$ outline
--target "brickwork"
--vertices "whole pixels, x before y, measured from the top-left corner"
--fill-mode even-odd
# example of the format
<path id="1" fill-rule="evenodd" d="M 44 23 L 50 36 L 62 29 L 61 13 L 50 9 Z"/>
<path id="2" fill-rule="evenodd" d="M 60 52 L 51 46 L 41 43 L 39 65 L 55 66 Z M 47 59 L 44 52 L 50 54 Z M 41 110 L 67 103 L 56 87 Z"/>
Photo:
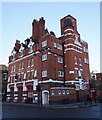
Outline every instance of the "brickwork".
<path id="1" fill-rule="evenodd" d="M 42 104 L 44 104 L 53 101 L 64 101 L 62 100 L 67 99 L 70 101 L 77 101 L 77 96 L 75 86 L 77 82 L 79 85 L 79 77 L 80 77 L 84 80 L 89 80 L 90 78 L 89 65 L 88 48 L 88 44 L 80 39 L 80 35 L 77 30 L 77 23 L 75 18 L 70 15 L 68 15 L 60 20 L 61 28 L 61 37 L 57 38 L 54 32 L 50 31 L 50 32 L 46 29 L 45 28 L 45 21 L 43 17 L 39 19 L 39 21 L 34 19 L 32 23 L 32 36 L 24 41 L 24 43 L 20 43 L 17 39 L 11 55 L 9 58 L 9 69 L 8 74 L 9 72 L 8 95 L 7 99 L 8 101 L 25 102 L 35 102 L 41 100 L 42 100 Z M 68 95 L 67 93 L 63 94 L 62 91 L 64 92 L 65 86 L 66 86 L 68 91 L 70 85 L 74 86 L 73 90 L 69 90 L 69 91 Z M 56 94 L 55 95 L 51 95 L 52 89 L 53 86 L 57 89 L 55 90 Z M 37 84 L 41 86 L 41 90 L 39 93 L 36 89 Z M 11 85 L 12 87 L 16 93 L 13 93 L 13 90 L 11 90 Z M 60 92 L 61 90 L 61 95 L 57 95 L 58 91 Z M 63 87 L 63 91 L 62 88 L 58 89 L 55 87 Z M 17 96 L 12 97 L 13 94 L 17 94 Z M 17 100 L 14 99 L 16 98 Z"/>

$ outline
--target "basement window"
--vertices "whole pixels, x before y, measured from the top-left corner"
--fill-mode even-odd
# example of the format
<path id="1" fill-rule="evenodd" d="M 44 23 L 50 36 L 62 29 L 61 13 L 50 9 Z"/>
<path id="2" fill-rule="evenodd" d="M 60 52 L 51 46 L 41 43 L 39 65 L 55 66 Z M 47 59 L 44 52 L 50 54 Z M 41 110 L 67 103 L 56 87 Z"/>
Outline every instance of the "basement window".
<path id="1" fill-rule="evenodd" d="M 53 89 L 51 95 L 55 95 L 55 91 Z"/>

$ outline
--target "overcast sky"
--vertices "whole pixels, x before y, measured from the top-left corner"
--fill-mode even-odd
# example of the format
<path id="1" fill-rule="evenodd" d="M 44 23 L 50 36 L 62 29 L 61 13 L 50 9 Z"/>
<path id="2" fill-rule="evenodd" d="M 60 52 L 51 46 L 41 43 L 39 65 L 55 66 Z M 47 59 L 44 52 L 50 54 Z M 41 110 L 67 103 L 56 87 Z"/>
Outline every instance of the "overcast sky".
<path id="1" fill-rule="evenodd" d="M 81 39 L 85 40 L 89 45 L 89 57 L 90 67 L 90 71 L 97 70 L 95 71 L 100 72 L 100 3 L 98 2 L 47 2 L 49 3 L 45 2 L 13 2 L 15 3 L 9 2 L 3 2 L 2 5 L 2 12 L 1 10 L 2 16 L 0 16 L 2 20 L 2 30 L 0 29 L 2 33 L 1 43 L 0 48 L 0 58 L 0 64 L 4 64 L 8 65 L 8 58 L 11 54 L 11 52 L 14 46 L 16 39 L 20 40 L 22 42 L 28 37 L 30 37 L 32 33 L 32 23 L 33 19 L 38 19 L 43 16 L 46 21 L 46 29 L 47 27 L 49 31 L 54 31 L 57 37 L 58 37 L 61 35 L 60 30 L 60 19 L 69 14 L 76 18 L 77 20 L 77 28 L 81 36 Z"/>

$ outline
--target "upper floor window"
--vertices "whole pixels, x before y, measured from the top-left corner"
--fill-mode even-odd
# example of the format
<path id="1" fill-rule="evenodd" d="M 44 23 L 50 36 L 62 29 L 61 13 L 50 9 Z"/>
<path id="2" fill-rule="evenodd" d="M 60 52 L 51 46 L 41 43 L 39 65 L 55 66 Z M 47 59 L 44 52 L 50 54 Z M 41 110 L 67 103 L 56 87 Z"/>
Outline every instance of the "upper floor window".
<path id="1" fill-rule="evenodd" d="M 34 59 L 32 57 L 32 66 L 34 66 Z"/>
<path id="2" fill-rule="evenodd" d="M 58 47 L 57 46 L 56 42 L 54 42 L 54 48 Z"/>
<path id="3" fill-rule="evenodd" d="M 87 58 L 84 58 L 84 62 L 85 64 L 89 64 L 89 62 Z"/>
<path id="4" fill-rule="evenodd" d="M 24 80 L 24 73 L 22 73 L 22 80 Z"/>
<path id="5" fill-rule="evenodd" d="M 58 61 L 59 63 L 63 63 L 63 58 L 59 57 L 58 56 Z"/>
<path id="6" fill-rule="evenodd" d="M 60 77 L 64 77 L 64 72 L 62 71 L 58 71 L 58 76 Z"/>
<path id="7" fill-rule="evenodd" d="M 79 60 L 79 64 L 81 67 L 82 63 L 82 60 L 80 56 Z"/>
<path id="8" fill-rule="evenodd" d="M 28 80 L 30 80 L 31 76 L 30 72 L 28 72 Z"/>
<path id="9" fill-rule="evenodd" d="M 42 71 L 42 77 L 47 77 L 47 71 Z"/>
<path id="10" fill-rule="evenodd" d="M 47 45 L 47 41 L 43 41 L 45 42 L 42 42 L 42 47 L 48 46 Z"/>
<path id="11" fill-rule="evenodd" d="M 77 62 L 77 57 L 75 55 L 74 58 L 75 64 L 79 64 Z"/>
<path id="12" fill-rule="evenodd" d="M 88 50 L 85 46 L 84 48 L 84 52 L 88 53 Z"/>
<path id="13" fill-rule="evenodd" d="M 34 51 L 33 50 L 33 46 L 31 44 L 29 50 L 30 48 L 30 52 Z"/>
<path id="14" fill-rule="evenodd" d="M 31 75 L 33 80 L 34 76 L 34 72 L 33 70 L 31 74 L 33 75 Z"/>
<path id="15" fill-rule="evenodd" d="M 43 54 L 45 55 L 42 55 L 42 61 L 48 60 L 47 59 L 47 54 Z"/>
<path id="16" fill-rule="evenodd" d="M 78 79 L 79 73 L 78 74 L 78 69 L 75 69 L 75 73 L 76 79 Z"/>
<path id="17" fill-rule="evenodd" d="M 18 73 L 18 81 L 20 81 L 21 77 L 20 73 Z"/>
<path id="18" fill-rule="evenodd" d="M 16 70 L 16 65 L 14 65 L 14 73 Z"/>
<path id="19" fill-rule="evenodd" d="M 28 61 L 28 67 L 30 67 L 30 58 Z"/>
<path id="20" fill-rule="evenodd" d="M 22 62 L 22 69 L 24 69 L 24 62 Z"/>
<path id="21" fill-rule="evenodd" d="M 58 44 L 57 45 L 57 49 L 62 50 L 62 45 Z"/>
<path id="22" fill-rule="evenodd" d="M 79 36 L 77 35 L 75 35 L 75 40 L 78 41 Z"/>

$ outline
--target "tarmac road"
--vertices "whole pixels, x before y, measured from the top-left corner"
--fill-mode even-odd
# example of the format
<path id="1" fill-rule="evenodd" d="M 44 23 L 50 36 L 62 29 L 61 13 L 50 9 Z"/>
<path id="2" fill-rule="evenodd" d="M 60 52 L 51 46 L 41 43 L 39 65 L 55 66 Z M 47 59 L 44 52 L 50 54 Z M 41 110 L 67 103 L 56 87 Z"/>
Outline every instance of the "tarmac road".
<path id="1" fill-rule="evenodd" d="M 59 107 L 58 105 L 58 107 L 54 106 L 46 107 L 40 107 L 32 105 L 16 104 L 18 103 L 11 104 L 7 103 L 3 103 L 2 106 L 2 118 L 101 118 L 101 114 L 102 114 L 101 108 L 102 104 L 98 104 L 93 106 L 81 107 L 77 107 L 79 106 L 72 105 L 72 107 L 66 107 L 68 106 L 67 104 L 65 108 L 64 106 L 63 108 L 63 105 Z"/>

